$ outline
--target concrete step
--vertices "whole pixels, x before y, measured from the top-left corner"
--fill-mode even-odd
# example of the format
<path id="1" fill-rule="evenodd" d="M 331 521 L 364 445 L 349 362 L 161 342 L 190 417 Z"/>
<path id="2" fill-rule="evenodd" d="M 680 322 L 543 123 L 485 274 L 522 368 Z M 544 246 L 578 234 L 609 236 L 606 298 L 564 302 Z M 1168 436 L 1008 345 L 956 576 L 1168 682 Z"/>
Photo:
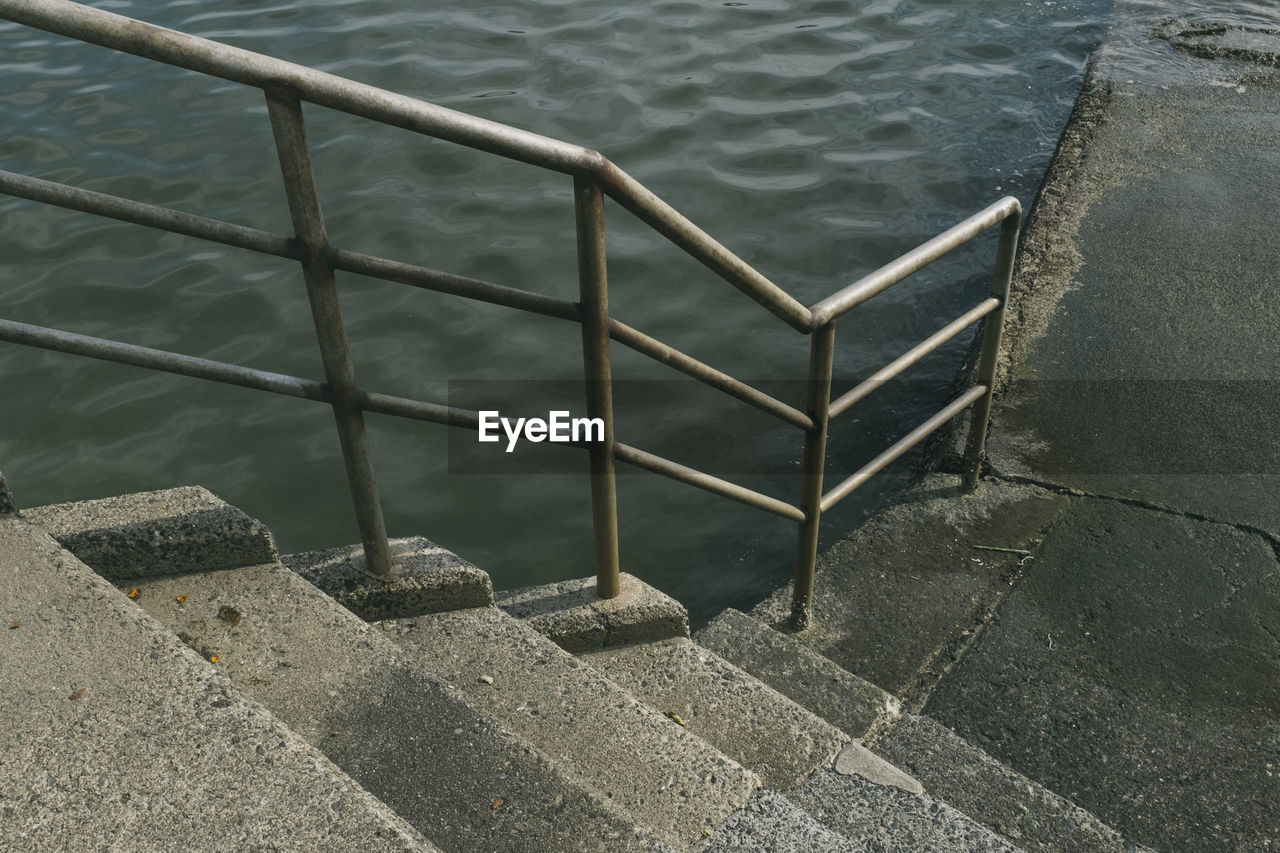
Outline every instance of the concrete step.
<path id="1" fill-rule="evenodd" d="M 857 849 L 883 850 L 962 849 L 1001 851 L 1017 849 L 960 812 L 923 793 L 917 780 L 851 741 L 846 734 L 745 671 L 690 640 L 676 639 L 639 646 L 616 648 L 584 655 L 584 659 L 653 705 L 675 715 L 692 730 L 759 773 L 814 821 L 838 832 Z M 738 818 L 746 822 L 752 816 L 745 812 Z"/>
<path id="2" fill-rule="evenodd" d="M 104 577 L 115 579 L 212 570 L 272 562 L 278 557 L 270 531 L 259 522 L 201 487 L 189 486 L 87 501 L 51 505 L 23 510 L 23 517 L 52 535 L 59 543 Z"/>
<path id="3" fill-rule="evenodd" d="M 215 663 L 230 680 L 320 749 L 435 843 L 446 851 L 631 851 L 665 849 L 605 799 L 588 790 L 528 742 L 474 707 L 465 697 L 405 656 L 399 646 L 279 563 L 228 570 L 139 581 L 136 602 Z"/>
<path id="4" fill-rule="evenodd" d="M 713 831 L 705 842 L 696 848 L 697 853 L 722 853 L 746 850 L 774 853 L 860 853 L 866 849 L 820 823 L 807 812 L 779 793 L 769 789 L 759 789 L 746 805 Z"/>
<path id="5" fill-rule="evenodd" d="M 875 753 L 917 779 L 929 793 L 1029 850 L 1051 853 L 1115 853 L 1142 849 L 1083 809 L 1010 768 L 928 717 L 900 713 L 900 704 L 892 696 L 811 649 L 799 635 L 783 634 L 744 614 L 729 609 L 696 634 L 696 639 L 829 721 L 851 727 L 844 730 L 860 738 Z"/>
<path id="6" fill-rule="evenodd" d="M 894 696 L 844 669 L 790 635 L 783 634 L 736 610 L 726 609 L 697 633 L 694 638 L 702 646 L 728 660 L 796 702 L 802 705 L 854 738 L 862 738 L 877 721 L 898 716 L 901 705 Z"/>
<path id="7" fill-rule="evenodd" d="M 1030 488 L 1013 486 L 981 490 L 960 500 L 959 478 L 932 474 L 897 503 L 887 507 L 819 557 L 813 603 L 813 625 L 804 632 L 804 642 L 815 651 L 900 698 L 911 711 L 980 628 L 1009 589 L 1045 530 L 1068 507 L 1068 497 Z M 766 625 L 782 629 L 790 619 L 792 588 L 788 584 L 753 609 L 750 615 Z"/>
<path id="8" fill-rule="evenodd" d="M 704 829 L 718 825 L 746 802 L 759 783 L 758 778 L 690 732 L 645 704 L 562 649 L 532 627 L 496 608 L 476 608 L 379 623 L 388 636 L 394 637 L 409 657 L 467 694 L 473 704 L 531 742 L 577 778 L 671 845 L 683 849 L 703 838 Z"/>
<path id="9" fill-rule="evenodd" d="M 918 853 L 922 851 L 988 851 L 992 853 L 1016 853 L 1019 848 L 942 802 L 926 794 L 915 794 L 893 787 L 879 785 L 855 775 L 843 775 L 827 769 L 816 773 L 787 795 L 790 799 L 819 821 L 855 843 L 855 849 L 891 853 Z"/>
<path id="10" fill-rule="evenodd" d="M 379 851 L 436 850 L 417 831 L 256 702 L 247 698 L 223 675 L 37 527 L 11 515 L 0 519 L 0 774 L 0 849 L 16 851 L 91 850 L 224 850 L 311 849 Z"/>
<path id="11" fill-rule="evenodd" d="M 876 753 L 914 775 L 933 794 L 1016 842 L 1023 849 L 1037 853 L 1112 853 L 1146 851 L 1084 809 L 1008 767 L 941 724 L 926 716 L 905 714 L 877 733 L 868 745 Z"/>
<path id="12" fill-rule="evenodd" d="M 282 556 L 281 563 L 320 589 L 360 618 L 368 622 L 464 608 L 490 606 L 493 602 L 492 584 L 487 573 L 442 547 L 422 537 L 389 540 L 389 548 L 393 565 L 392 576 L 377 579 L 366 571 L 362 546 L 349 546 Z"/>
<path id="13" fill-rule="evenodd" d="M 499 592 L 495 594 L 495 603 L 506 612 L 524 621 L 567 651 L 576 654 L 612 646 L 646 643 L 669 638 L 689 636 L 687 612 L 682 604 L 626 572 L 620 574 L 620 593 L 612 599 L 600 599 L 596 593 L 596 579 L 592 577 Z"/>
<path id="14" fill-rule="evenodd" d="M 745 766 L 759 773 L 767 785 L 785 792 L 816 769 L 830 765 L 849 738 L 841 731 L 735 666 L 687 639 L 676 638 L 653 643 L 607 649 L 582 656 L 588 664 Z"/>

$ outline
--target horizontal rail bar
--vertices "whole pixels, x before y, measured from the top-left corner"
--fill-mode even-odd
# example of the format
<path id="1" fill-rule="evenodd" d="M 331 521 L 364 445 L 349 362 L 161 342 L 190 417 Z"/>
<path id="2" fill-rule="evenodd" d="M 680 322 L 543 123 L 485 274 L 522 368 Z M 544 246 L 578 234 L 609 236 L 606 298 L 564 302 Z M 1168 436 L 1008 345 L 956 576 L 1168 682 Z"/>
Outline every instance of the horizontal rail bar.
<path id="1" fill-rule="evenodd" d="M 289 259 L 300 259 L 300 251 L 289 238 L 265 231 L 58 183 L 0 170 L 0 192 L 22 198 L 194 237 Z"/>
<path id="2" fill-rule="evenodd" d="M 356 398 L 360 408 L 365 411 L 475 430 L 479 431 L 479 413 L 475 411 L 374 392 L 359 392 Z"/>
<path id="3" fill-rule="evenodd" d="M 616 441 L 614 447 L 614 458 L 632 465 L 769 512 L 799 522 L 804 520 L 804 513 L 794 506 L 730 482 Z"/>
<path id="4" fill-rule="evenodd" d="M 327 403 L 331 402 L 330 392 L 323 383 L 282 374 L 74 333 L 0 319 L 0 340 L 198 378 Z"/>
<path id="5" fill-rule="evenodd" d="M 18 23 L 101 46 L 259 88 L 285 87 L 296 92 L 303 100 L 553 170 L 572 174 L 592 169 L 597 155 L 587 149 L 476 117 L 302 66 L 65 0 L 0 0 L 0 16 Z"/>
<path id="6" fill-rule="evenodd" d="M 772 415 L 786 422 L 805 430 L 812 428 L 812 419 L 799 410 L 690 356 L 619 321 L 610 319 L 610 335 L 613 340 Z"/>
<path id="7" fill-rule="evenodd" d="M 821 508 L 824 513 L 933 432 L 986 393 L 986 386 L 976 385 L 968 389 L 955 400 L 830 491 L 822 497 Z"/>
<path id="8" fill-rule="evenodd" d="M 604 192 L 655 230 L 795 329 L 807 334 L 814 328 L 810 310 L 781 288 L 711 237 L 621 169 L 602 156 L 596 177 Z"/>
<path id="9" fill-rule="evenodd" d="M 812 306 L 811 328 L 816 330 L 931 263 L 976 236 L 1011 216 L 1020 215 L 1021 208 L 1017 198 L 1007 196 L 960 223 Z"/>
<path id="10" fill-rule="evenodd" d="M 996 310 L 1001 304 L 1000 299 L 990 298 L 969 311 L 874 374 L 869 378 L 835 400 L 830 406 L 829 417 L 834 418 L 862 400 L 977 321 Z"/>
<path id="11" fill-rule="evenodd" d="M 0 341 L 30 346 L 233 385 L 331 404 L 331 393 L 324 383 L 292 376 L 182 354 L 6 320 L 0 320 Z M 479 414 L 475 411 L 372 392 L 358 392 L 357 399 L 360 409 L 372 412 L 478 430 Z"/>
<path id="12" fill-rule="evenodd" d="M 0 170 L 0 190 L 15 196 L 286 258 L 298 259 L 300 250 L 289 238 L 256 229 L 92 191 Z M 581 315 L 573 302 L 354 251 L 334 248 L 328 254 L 335 269 L 579 323 Z M 620 343 L 702 381 L 804 430 L 812 425 L 804 413 L 618 321 L 611 321 L 611 336 Z"/>
<path id="13" fill-rule="evenodd" d="M 19 197 L 271 255 L 298 260 L 302 250 L 289 238 L 265 231 L 93 191 L 0 170 L 0 192 Z M 500 285 L 343 249 L 331 249 L 329 258 L 336 269 L 559 318 L 578 321 L 578 312 L 574 303 Z"/>
<path id="14" fill-rule="evenodd" d="M 437 292 L 458 296 L 547 316 L 579 322 L 580 318 L 576 303 L 481 280 L 452 274 L 343 249 L 331 249 L 329 255 L 333 268 L 362 275 L 409 285 Z"/>

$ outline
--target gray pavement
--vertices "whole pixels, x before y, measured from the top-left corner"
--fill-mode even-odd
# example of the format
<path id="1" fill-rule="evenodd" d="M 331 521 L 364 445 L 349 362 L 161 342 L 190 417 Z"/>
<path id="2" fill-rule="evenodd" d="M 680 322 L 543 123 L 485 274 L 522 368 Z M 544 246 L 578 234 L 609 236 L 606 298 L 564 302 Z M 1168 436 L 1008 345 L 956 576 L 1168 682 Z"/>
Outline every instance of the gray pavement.
<path id="1" fill-rule="evenodd" d="M 1280 395 L 1280 148 L 1280 34 L 1280 10 L 1252 4 L 1242 13 L 1221 4 L 1188 4 L 1190 21 L 1169 21 L 1155 2 L 1120 2 L 1113 35 L 1100 54 L 1031 219 L 1015 290 L 990 454 L 992 473 L 976 498 L 949 497 L 936 477 L 830 553 L 824 566 L 828 581 L 858 591 L 827 603 L 814 635 L 819 650 L 919 707 L 998 759 L 1079 804 L 1136 842 L 1171 851 L 1280 850 Z"/>

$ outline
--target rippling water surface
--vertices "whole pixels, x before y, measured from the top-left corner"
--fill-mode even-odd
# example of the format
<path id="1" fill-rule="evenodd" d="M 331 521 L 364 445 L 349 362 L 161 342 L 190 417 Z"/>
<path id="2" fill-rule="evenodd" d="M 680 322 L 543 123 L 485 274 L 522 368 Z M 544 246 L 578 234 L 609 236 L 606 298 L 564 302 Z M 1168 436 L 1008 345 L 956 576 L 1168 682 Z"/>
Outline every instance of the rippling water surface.
<path id="1" fill-rule="evenodd" d="M 1109 3 L 1102 0 L 936 0 L 668 2 L 459 2 L 447 9 L 387 0 L 117 2 L 109 10 L 298 62 L 497 121 L 598 149 L 807 305 L 1007 193 L 1029 203 L 1065 120 Z M 7 345 L 1 346 L 0 464 L 23 505 L 198 483 L 270 524 L 285 552 L 358 541 L 327 407 Z M 6 24 L 0 27 L 0 167 L 285 233 L 288 220 L 261 92 Z M 0 202 L 0 250 L 6 258 L 0 316 L 320 379 L 319 361 L 297 264 L 10 199 Z M 313 153 L 333 244 L 567 298 L 577 297 L 570 179 L 308 106 Z M 392 535 L 427 535 L 489 569 L 498 588 L 592 573 L 586 480 L 544 476 L 468 476 L 449 471 L 444 428 L 369 416 L 374 456 Z M 573 379 L 582 371 L 576 326 L 347 275 L 339 281 L 360 384 L 374 390 L 445 400 L 450 380 Z M 790 574 L 795 526 L 665 480 L 637 473 L 619 484 L 624 565 L 689 604 L 696 617 L 758 598 Z M 740 377 L 770 381 L 804 376 L 808 341 L 610 205 L 610 303 L 614 315 Z M 619 439 L 698 465 L 713 450 L 709 465 L 794 502 L 801 436 L 717 395 L 636 383 L 619 388 Z M 931 332 L 981 294 L 994 247 L 989 240 L 871 302 L 840 325 L 836 392 Z M 961 341 L 919 367 L 910 388 L 892 389 L 832 434 L 830 477 L 844 477 L 941 403 L 966 343 Z M 828 517 L 827 539 L 843 533 L 904 482 L 900 465 Z M 615 347 L 616 377 L 670 380 L 667 370 Z"/>

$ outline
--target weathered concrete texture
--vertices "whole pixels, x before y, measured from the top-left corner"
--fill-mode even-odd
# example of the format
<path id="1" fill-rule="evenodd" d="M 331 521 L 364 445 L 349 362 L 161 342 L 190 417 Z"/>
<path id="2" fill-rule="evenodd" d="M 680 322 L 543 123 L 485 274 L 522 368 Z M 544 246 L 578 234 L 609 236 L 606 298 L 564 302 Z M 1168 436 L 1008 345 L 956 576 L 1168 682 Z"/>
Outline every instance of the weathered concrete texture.
<path id="1" fill-rule="evenodd" d="M 922 851 L 991 851 L 995 853 L 1016 853 L 1017 848 L 949 806 L 927 795 L 916 795 L 893 788 L 876 785 L 857 776 L 843 776 L 830 771 L 822 771 L 815 774 L 788 797 L 823 824 L 834 829 L 855 843 L 855 849 L 888 853 L 918 853 Z"/>
<path id="2" fill-rule="evenodd" d="M 727 609 L 694 635 L 697 643 L 729 661 L 815 713 L 852 737 L 861 738 L 876 721 L 899 713 L 899 703 L 896 698 L 867 681 L 850 673 L 793 636 L 781 633 L 736 610 Z"/>
<path id="3" fill-rule="evenodd" d="M 280 563 L 303 577 L 365 621 L 402 618 L 460 608 L 488 606 L 493 603 L 492 584 L 487 573 L 449 551 L 420 536 L 389 541 L 393 570 L 388 578 L 379 578 L 366 571 L 363 550 L 360 546 L 350 546 L 283 556 Z"/>
<path id="4" fill-rule="evenodd" d="M 1280 435 L 1275 404 L 1280 356 L 1280 302 L 1273 298 L 1280 248 L 1273 226 L 1280 213 L 1280 175 L 1273 142 L 1280 117 L 1280 75 L 1256 65 L 1247 78 L 1212 60 L 1196 60 L 1219 85 L 1166 76 L 1160 89 L 1131 91 L 1124 68 L 1106 84 L 1114 93 L 1096 118 L 1083 158 L 1067 177 L 1060 220 L 1040 239 L 1064 245 L 1079 261 L 1075 267 L 1041 269 L 1038 289 L 1017 296 L 1050 319 L 1018 365 L 1010 395 L 997 406 L 990 456 L 995 471 L 1096 493 L 1131 498 L 1280 533 Z M 1045 293 L 1065 294 L 1039 306 Z"/>
<path id="5" fill-rule="evenodd" d="M 16 502 L 1 471 L 0 473 L 0 515 L 9 515 L 17 512 Z"/>
<path id="6" fill-rule="evenodd" d="M 1280 208 L 1280 177 L 1274 142 L 1280 115 L 1280 78 L 1271 64 L 1235 61 L 1254 36 L 1235 27 L 1246 13 L 1256 26 L 1280 27 L 1275 4 L 1197 3 L 1191 27 L 1160 21 L 1169 5 L 1123 0 L 1087 87 L 1106 94 L 1067 134 L 1082 142 L 1055 172 L 1054 215 L 1033 218 L 1029 241 L 1056 248 L 1059 260 L 1020 275 L 1014 305 L 1042 321 L 1013 353 L 1015 383 L 997 406 L 990 450 L 995 472 L 1127 501 L 1077 499 L 1050 533 L 1025 582 L 1007 600 L 998 620 L 933 696 L 928 710 L 988 751 L 1153 847 L 1186 851 L 1275 849 L 1280 843 L 1279 726 L 1280 601 L 1273 545 L 1280 528 L 1280 429 L 1276 427 L 1275 378 L 1280 370 L 1280 308 L 1272 297 L 1280 251 L 1274 232 Z"/>
<path id="7" fill-rule="evenodd" d="M 696 848 L 697 853 L 723 853 L 727 851 L 767 851 L 771 853 L 857 853 L 866 849 L 863 845 L 856 845 L 837 833 L 817 822 L 812 816 L 778 793 L 767 789 L 760 789 L 744 807 L 715 829 L 710 839 Z"/>
<path id="8" fill-rule="evenodd" d="M 0 741 L 0 848 L 15 851 L 94 850 L 433 850 L 412 828 L 256 703 L 247 700 L 210 666 L 49 537 L 19 519 L 0 519 Z"/>
<path id="9" fill-rule="evenodd" d="M 223 569 L 274 561 L 277 553 L 270 532 L 264 525 L 200 487 L 184 487 L 95 500 L 52 505 L 23 510 L 24 518 L 49 532 L 61 544 L 105 578 L 120 579 Z"/>
<path id="10" fill-rule="evenodd" d="M 921 779 L 931 794 L 1010 839 L 1030 853 L 1122 853 L 1144 850 L 1086 811 L 1005 766 L 942 725 L 926 717 L 904 714 L 889 727 L 878 731 L 878 737 L 871 745 L 878 754 Z"/>
<path id="11" fill-rule="evenodd" d="M 498 606 L 515 617 L 526 620 L 537 630 L 571 653 L 587 652 L 607 647 L 689 636 L 687 612 L 680 603 L 631 575 L 622 572 L 620 595 L 604 601 L 597 596 L 595 577 L 568 581 L 498 593 L 496 600 Z"/>
<path id="12" fill-rule="evenodd" d="M 444 850 L 457 851 L 578 851 L 653 850 L 656 845 L 605 800 L 587 791 L 529 744 L 472 707 L 462 695 L 405 660 L 398 646 L 298 576 L 277 564 L 139 582 L 138 603 L 203 654 L 219 657 L 216 666 L 242 690 L 259 701 Z"/>
<path id="13" fill-rule="evenodd" d="M 761 775 L 768 786 L 786 791 L 817 768 L 830 766 L 837 752 L 849 741 L 847 735 L 740 669 L 689 640 L 678 638 L 644 645 L 609 649 L 584 656 L 587 662 L 655 708 L 667 714 L 728 755 Z"/>
<path id="14" fill-rule="evenodd" d="M 1262 538 L 1233 528 L 1097 499 L 1077 499 L 1047 537 L 1032 570 L 1005 603 L 997 621 L 933 695 L 927 711 L 999 759 L 1075 801 L 1143 843 L 1168 851 L 1265 850 L 1280 844 L 1280 578 L 1273 546 Z"/>
<path id="15" fill-rule="evenodd" d="M 871 754 L 855 743 L 846 748 L 836 760 L 836 772 L 854 773 L 882 785 L 895 785 L 893 772 L 911 774 L 895 786 L 918 792 L 924 790 L 1031 851 L 1123 851 L 1139 849 L 1094 816 L 1002 764 L 935 721 L 909 714 L 900 714 L 897 700 L 812 651 L 795 636 L 783 635 L 735 611 L 726 611 L 695 637 L 745 669 L 833 723 L 845 716 L 840 697 L 846 690 L 850 706 L 865 705 L 866 712 L 854 716 L 855 722 L 877 721 L 866 744 L 872 748 Z"/>
<path id="16" fill-rule="evenodd" d="M 981 487 L 974 495 L 961 496 L 959 478 L 935 475 L 822 555 L 819 560 L 811 627 L 798 638 L 843 668 L 909 701 L 921 678 L 931 684 L 932 669 L 947 664 L 951 647 L 973 632 L 1019 571 L 1023 555 L 979 548 L 1033 549 L 1044 530 L 1066 506 L 1066 498 L 1037 489 Z M 783 631 L 787 630 L 791 593 L 789 585 L 753 610 L 752 616 Z"/>
<path id="17" fill-rule="evenodd" d="M 523 622 L 495 608 L 479 608 L 382 623 L 381 627 L 415 660 L 467 694 L 473 704 L 537 746 L 539 750 L 632 817 L 672 843 L 686 846 L 701 838 L 704 827 L 715 825 L 744 804 L 760 782 L 757 777 L 687 730 L 641 702 Z"/>

